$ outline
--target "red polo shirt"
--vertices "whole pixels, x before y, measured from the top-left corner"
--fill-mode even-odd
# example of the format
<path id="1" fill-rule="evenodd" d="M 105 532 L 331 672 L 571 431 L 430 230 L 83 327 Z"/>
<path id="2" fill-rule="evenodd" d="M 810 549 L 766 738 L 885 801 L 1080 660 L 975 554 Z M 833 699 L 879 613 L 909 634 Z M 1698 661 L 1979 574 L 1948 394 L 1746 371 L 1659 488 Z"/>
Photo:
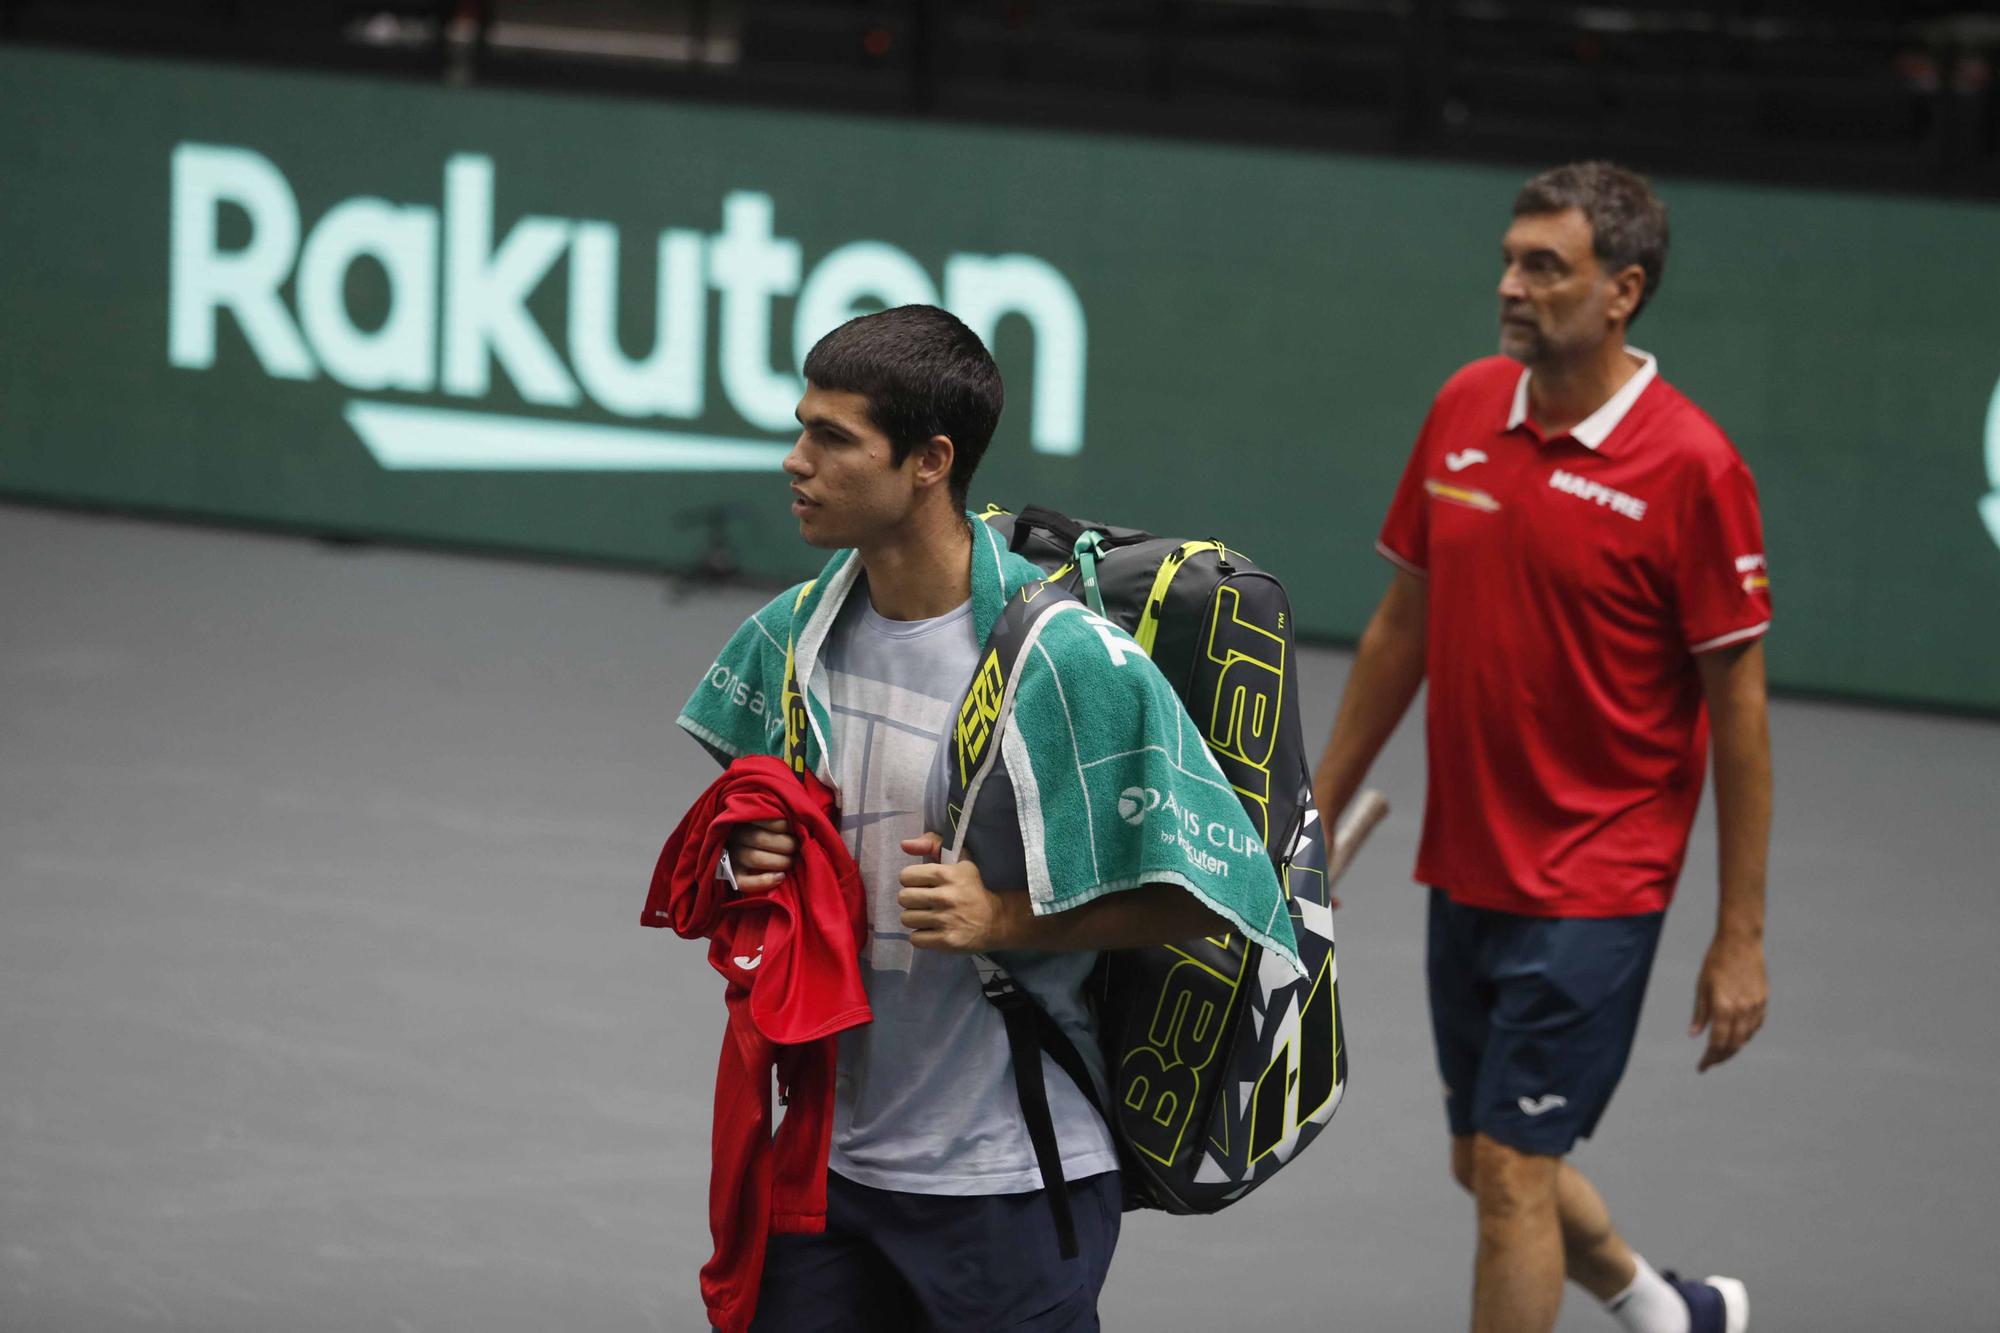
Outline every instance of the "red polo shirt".
<path id="1" fill-rule="evenodd" d="M 1440 390 L 1410 458 L 1377 545 L 1386 558 L 1428 580 L 1428 799 L 1415 877 L 1466 904 L 1530 915 L 1604 917 L 1664 910 L 1672 896 L 1703 783 L 1708 728 L 1694 655 L 1762 635 L 1772 615 L 1754 481 L 1721 429 L 1658 375 L 1654 358 L 1632 349 L 1646 364 L 1601 410 L 1564 435 L 1546 439 L 1529 418 L 1526 370 L 1504 357 L 1485 358 L 1462 369 Z"/>

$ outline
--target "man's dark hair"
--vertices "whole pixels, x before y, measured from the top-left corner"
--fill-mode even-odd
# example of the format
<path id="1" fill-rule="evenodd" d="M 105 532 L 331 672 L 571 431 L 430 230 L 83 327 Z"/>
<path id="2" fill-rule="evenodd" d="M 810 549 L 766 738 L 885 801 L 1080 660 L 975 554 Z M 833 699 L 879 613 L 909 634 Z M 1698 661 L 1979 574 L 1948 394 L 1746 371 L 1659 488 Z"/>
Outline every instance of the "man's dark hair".
<path id="1" fill-rule="evenodd" d="M 867 399 L 870 419 L 891 441 L 894 462 L 900 466 L 914 449 L 935 435 L 949 436 L 956 449 L 948 486 L 955 505 L 964 508 L 972 477 L 990 441 L 1004 406 L 1003 384 L 997 365 L 978 337 L 954 315 L 933 305 L 906 305 L 851 319 L 820 339 L 804 360 L 804 376 L 820 389 L 858 393 Z"/>
<path id="2" fill-rule="evenodd" d="M 1558 213 L 1574 207 L 1582 211 L 1591 227 L 1594 253 L 1609 275 L 1636 263 L 1644 271 L 1644 287 L 1627 325 L 1635 321 L 1662 281 L 1669 240 L 1666 208 L 1643 175 L 1604 160 L 1563 165 L 1543 172 L 1525 184 L 1514 200 L 1513 215 Z"/>

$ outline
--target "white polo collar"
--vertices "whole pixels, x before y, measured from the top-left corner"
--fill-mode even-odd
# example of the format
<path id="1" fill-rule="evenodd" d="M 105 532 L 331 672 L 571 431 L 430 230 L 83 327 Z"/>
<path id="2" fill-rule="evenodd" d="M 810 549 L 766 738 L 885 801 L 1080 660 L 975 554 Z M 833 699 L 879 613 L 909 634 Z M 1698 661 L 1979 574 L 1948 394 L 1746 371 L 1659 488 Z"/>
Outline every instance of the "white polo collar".
<path id="1" fill-rule="evenodd" d="M 1569 437 L 1595 451 L 1622 421 L 1638 398 L 1657 376 L 1657 360 L 1653 355 L 1635 347 L 1627 346 L 1624 350 L 1641 359 L 1641 367 L 1611 398 L 1567 433 Z M 1518 380 L 1509 416 L 1505 429 L 1512 430 L 1523 424 L 1528 418 L 1530 371 L 1524 368 Z"/>

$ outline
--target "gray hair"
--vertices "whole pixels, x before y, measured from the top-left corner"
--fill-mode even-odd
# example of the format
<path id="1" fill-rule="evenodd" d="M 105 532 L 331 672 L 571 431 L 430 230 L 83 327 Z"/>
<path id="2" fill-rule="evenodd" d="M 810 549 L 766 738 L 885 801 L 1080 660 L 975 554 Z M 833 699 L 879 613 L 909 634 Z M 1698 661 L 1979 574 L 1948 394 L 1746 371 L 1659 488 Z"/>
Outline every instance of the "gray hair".
<path id="1" fill-rule="evenodd" d="M 1607 161 L 1600 160 L 1563 165 L 1540 173 L 1524 185 L 1514 200 L 1513 215 L 1558 213 L 1574 207 L 1583 213 L 1591 227 L 1594 253 L 1607 272 L 1614 273 L 1636 264 L 1644 271 L 1644 283 L 1639 300 L 1626 324 L 1633 324 L 1662 281 L 1669 241 L 1667 211 L 1645 176 Z"/>

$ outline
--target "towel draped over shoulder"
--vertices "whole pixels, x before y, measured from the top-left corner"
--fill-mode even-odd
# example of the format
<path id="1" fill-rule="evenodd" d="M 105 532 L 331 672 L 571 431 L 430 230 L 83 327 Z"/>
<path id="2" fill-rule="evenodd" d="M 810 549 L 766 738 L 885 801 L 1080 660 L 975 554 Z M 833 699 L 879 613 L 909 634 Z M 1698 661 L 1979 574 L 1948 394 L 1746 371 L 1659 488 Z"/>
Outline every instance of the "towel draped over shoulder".
<path id="1" fill-rule="evenodd" d="M 1147 655 L 1125 631 L 1076 604 L 1041 618 L 1034 641 L 1014 665 L 1005 712 L 972 691 L 958 726 L 996 726 L 1015 793 L 1033 910 L 1038 916 L 1067 910 L 1109 893 L 1155 883 L 1177 884 L 1297 971 L 1299 962 L 1283 889 L 1265 847 L 1181 700 Z M 824 783 L 834 781 L 827 755 L 831 711 L 819 658 L 835 618 L 860 579 L 860 563 L 851 550 L 835 553 L 817 578 L 779 595 L 743 624 L 727 643 L 677 720 L 723 764 L 747 754 L 782 756 L 785 751 L 785 683 L 788 652 L 795 667 L 806 761 Z M 974 521 L 971 561 L 972 615 L 983 645 L 1010 597 L 1044 577 L 1038 566 L 1006 548 L 987 525 Z"/>

